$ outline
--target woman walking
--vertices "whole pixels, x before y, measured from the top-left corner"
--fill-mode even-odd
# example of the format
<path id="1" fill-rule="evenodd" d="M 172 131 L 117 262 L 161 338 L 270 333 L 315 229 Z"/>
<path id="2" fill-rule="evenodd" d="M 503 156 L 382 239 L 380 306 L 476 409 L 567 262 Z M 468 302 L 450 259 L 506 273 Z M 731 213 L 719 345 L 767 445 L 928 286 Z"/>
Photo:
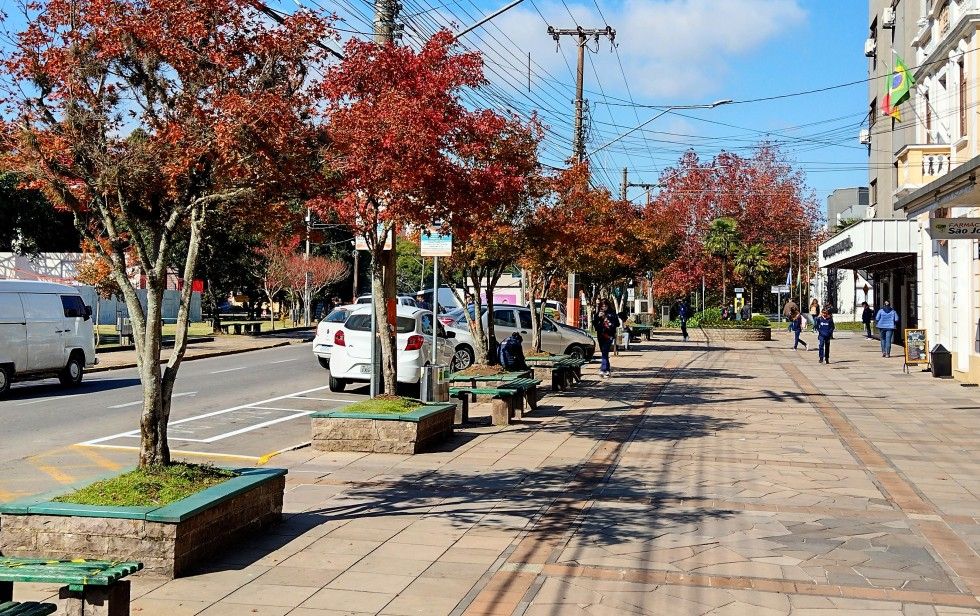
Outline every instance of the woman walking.
<path id="1" fill-rule="evenodd" d="M 812 298 L 809 307 L 809 319 L 811 327 L 815 327 L 815 323 L 817 318 L 820 314 L 820 306 L 818 301 L 816 298 Z"/>
<path id="2" fill-rule="evenodd" d="M 826 306 L 824 307 L 820 314 L 816 319 L 814 325 L 814 329 L 817 333 L 818 337 L 818 363 L 830 364 L 830 345 L 835 327 L 832 315 Z"/>
<path id="3" fill-rule="evenodd" d="M 790 317 L 790 328 L 794 335 L 794 342 L 793 349 L 797 351 L 799 343 L 803 345 L 805 350 L 808 350 L 808 343 L 800 338 L 801 334 L 805 326 L 805 321 L 801 312 L 797 310 L 792 310 Z"/>
<path id="4" fill-rule="evenodd" d="M 895 331 L 898 325 L 899 319 L 898 313 L 891 307 L 890 302 L 886 300 L 883 304 L 882 308 L 878 311 L 875 318 L 876 326 L 879 331 L 881 346 L 882 357 L 890 357 L 890 351 Z"/>
<path id="5" fill-rule="evenodd" d="M 615 340 L 616 331 L 620 324 L 617 316 L 610 308 L 609 304 L 606 300 L 602 300 L 599 304 L 599 308 L 593 321 L 600 350 L 601 355 L 600 376 L 606 379 L 611 373 L 611 368 L 609 360 L 609 353 Z"/>

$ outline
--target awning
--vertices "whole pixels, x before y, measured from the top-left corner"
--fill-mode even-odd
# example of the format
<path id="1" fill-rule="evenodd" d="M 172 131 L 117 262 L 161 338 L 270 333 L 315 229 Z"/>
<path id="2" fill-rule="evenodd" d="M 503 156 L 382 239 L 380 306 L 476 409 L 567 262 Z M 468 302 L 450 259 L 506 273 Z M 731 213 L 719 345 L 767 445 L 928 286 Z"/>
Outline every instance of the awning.
<path id="1" fill-rule="evenodd" d="M 818 263 L 821 268 L 829 268 L 870 271 L 895 269 L 915 264 L 919 246 L 918 223 L 914 221 L 900 220 L 869 219 L 860 222 L 844 230 L 821 244 L 818 250 Z"/>

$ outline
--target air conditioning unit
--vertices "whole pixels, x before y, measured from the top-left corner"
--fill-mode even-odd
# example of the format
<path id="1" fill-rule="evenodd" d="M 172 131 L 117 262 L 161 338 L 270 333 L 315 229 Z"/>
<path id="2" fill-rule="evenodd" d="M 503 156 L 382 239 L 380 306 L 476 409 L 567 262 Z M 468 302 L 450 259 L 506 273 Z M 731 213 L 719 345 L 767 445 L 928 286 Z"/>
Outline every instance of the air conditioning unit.
<path id="1" fill-rule="evenodd" d="M 865 43 L 864 51 L 864 55 L 868 57 L 874 57 L 876 54 L 876 40 L 873 38 L 868 38 Z"/>
<path id="2" fill-rule="evenodd" d="M 862 144 L 867 145 L 871 143 L 871 137 L 869 129 L 861 129 L 859 133 L 859 142 Z"/>
<path id="3" fill-rule="evenodd" d="M 894 7 L 886 7 L 883 9 L 882 20 L 882 27 L 888 29 L 892 29 L 895 27 L 896 19 L 896 12 Z"/>

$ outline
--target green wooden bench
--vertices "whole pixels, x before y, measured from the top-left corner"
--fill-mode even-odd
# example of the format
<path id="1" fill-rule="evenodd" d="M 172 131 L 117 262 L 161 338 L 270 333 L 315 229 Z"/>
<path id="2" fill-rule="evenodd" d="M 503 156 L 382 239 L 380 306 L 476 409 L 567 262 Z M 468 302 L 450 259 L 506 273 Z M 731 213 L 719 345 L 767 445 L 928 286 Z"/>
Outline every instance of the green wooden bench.
<path id="1" fill-rule="evenodd" d="M 491 416 L 493 425 L 507 425 L 514 414 L 515 404 L 515 399 L 521 396 L 516 390 L 497 387 L 449 387 L 450 396 L 460 401 L 460 411 L 457 415 L 458 423 L 466 423 L 469 418 L 469 403 L 472 398 L 474 402 L 477 396 L 491 396 Z"/>
<path id="2" fill-rule="evenodd" d="M 641 333 L 647 341 L 651 340 L 651 334 L 655 326 L 650 325 L 642 324 L 637 323 L 630 326 L 630 330 L 631 334 L 637 334 L 638 338 Z"/>
<path id="3" fill-rule="evenodd" d="M 64 585 L 59 592 L 59 598 L 67 601 L 66 613 L 70 615 L 101 616 L 124 616 L 129 614 L 130 594 L 130 582 L 122 579 L 144 567 L 140 562 L 119 562 L 76 560 L 58 560 L 26 558 L 0 557 L 0 603 L 12 601 L 13 587 L 14 582 L 55 583 Z"/>
<path id="4" fill-rule="evenodd" d="M 58 610 L 56 604 L 33 602 L 25 602 L 21 603 L 10 601 L 0 604 L 0 616 L 45 616 L 53 614 Z"/>
<path id="5" fill-rule="evenodd" d="M 517 378 L 500 384 L 498 388 L 514 390 L 518 396 L 515 402 L 515 416 L 523 417 L 523 400 L 527 400 L 527 406 L 532 410 L 537 410 L 538 392 L 537 387 L 543 382 L 539 379 L 527 378 Z"/>

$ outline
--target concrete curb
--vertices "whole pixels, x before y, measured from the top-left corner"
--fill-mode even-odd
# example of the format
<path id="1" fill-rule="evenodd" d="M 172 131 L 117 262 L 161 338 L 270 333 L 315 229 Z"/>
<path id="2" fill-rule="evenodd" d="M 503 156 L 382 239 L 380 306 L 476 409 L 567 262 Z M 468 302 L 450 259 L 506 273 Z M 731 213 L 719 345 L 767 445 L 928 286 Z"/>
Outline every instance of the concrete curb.
<path id="1" fill-rule="evenodd" d="M 287 341 L 275 344 L 256 348 L 235 349 L 205 353 L 183 358 L 182 362 L 192 361 L 196 360 L 244 353 L 261 350 L 284 347 L 295 343 Z M 136 363 L 132 363 L 115 366 L 97 367 L 86 369 L 87 373 L 103 372 L 116 370 L 127 369 L 136 367 Z M 166 361 L 161 359 L 160 363 L 162 364 Z"/>

